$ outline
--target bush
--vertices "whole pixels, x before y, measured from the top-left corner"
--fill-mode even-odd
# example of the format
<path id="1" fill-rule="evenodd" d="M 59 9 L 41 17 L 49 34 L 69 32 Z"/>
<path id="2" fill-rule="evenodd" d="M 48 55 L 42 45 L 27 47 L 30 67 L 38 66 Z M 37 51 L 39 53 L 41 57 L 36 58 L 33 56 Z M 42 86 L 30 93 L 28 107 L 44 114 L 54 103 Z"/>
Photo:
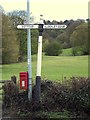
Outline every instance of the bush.
<path id="1" fill-rule="evenodd" d="M 29 102 L 27 96 L 27 91 L 22 92 L 18 92 L 18 95 L 12 93 L 17 93 L 16 90 L 17 89 L 13 89 L 14 87 L 10 87 L 10 83 L 9 85 L 8 83 L 8 87 L 5 88 L 4 86 L 4 91 L 8 91 L 6 88 L 9 88 L 9 91 L 9 92 L 5 92 L 5 98 L 9 98 L 4 101 L 6 103 L 8 103 L 8 99 L 11 107 L 13 106 L 16 108 L 13 108 L 17 111 L 16 114 L 18 113 L 18 114 L 20 113 L 24 115 L 28 115 L 34 112 L 41 111 L 52 112 L 50 111 L 57 112 L 61 112 L 65 111 L 65 110 L 70 112 L 74 117 L 78 116 L 82 117 L 86 117 L 90 115 L 90 79 L 88 78 L 78 77 L 76 78 L 72 77 L 71 79 L 66 81 L 61 84 L 62 83 L 56 83 L 49 81 L 42 81 L 41 84 L 41 98 L 39 103 L 35 102 L 33 98 L 33 100 L 32 103 Z M 35 87 L 34 85 L 33 89 L 33 93 L 34 93 Z M 10 90 L 15 90 L 10 93 Z M 11 85 L 12 86 L 13 86 L 13 84 Z M 34 99 L 34 96 L 33 97 Z"/>
<path id="2" fill-rule="evenodd" d="M 18 98 L 19 90 L 18 86 L 12 81 L 13 82 L 6 82 L 3 87 L 4 94 L 3 101 L 3 105 L 6 107 L 10 107 L 15 104 L 16 104 Z"/>
<path id="3" fill-rule="evenodd" d="M 68 95 L 69 99 L 68 97 L 69 102 L 67 102 L 67 107 L 70 111 L 70 109 L 76 112 L 82 112 L 83 114 L 83 112 L 89 115 L 90 113 L 89 111 L 90 107 L 90 79 L 80 78 L 73 78 L 72 77 L 70 85 L 72 87 L 70 88 L 69 89 Z"/>
<path id="4" fill-rule="evenodd" d="M 57 42 L 54 41 L 54 42 L 49 43 L 46 48 L 45 53 L 45 55 L 52 56 L 58 56 L 61 52 L 62 54 L 62 49 L 61 45 Z"/>
<path id="5" fill-rule="evenodd" d="M 72 50 L 72 54 L 75 56 L 79 56 L 83 55 L 83 53 L 82 49 L 75 47 L 73 47 Z"/>

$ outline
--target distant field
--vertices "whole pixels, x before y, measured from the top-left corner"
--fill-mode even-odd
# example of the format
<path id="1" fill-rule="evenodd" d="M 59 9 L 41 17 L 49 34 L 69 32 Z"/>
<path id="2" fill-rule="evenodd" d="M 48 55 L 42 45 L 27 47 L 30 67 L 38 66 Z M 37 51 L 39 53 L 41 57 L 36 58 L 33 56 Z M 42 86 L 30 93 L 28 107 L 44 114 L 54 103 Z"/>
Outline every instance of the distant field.
<path id="1" fill-rule="evenodd" d="M 61 81 L 65 77 L 69 78 L 73 76 L 82 76 L 87 77 L 88 75 L 88 56 L 44 56 L 43 54 L 42 67 L 42 78 L 45 79 Z M 23 63 L 10 64 L 4 65 L 2 67 L 2 71 L 3 73 L 2 78 L 5 79 L 10 79 L 11 76 L 14 75 L 19 79 L 19 73 L 22 71 L 27 71 L 27 62 L 23 62 Z M 36 70 L 36 55 L 35 55 L 33 56 L 32 57 L 32 69 L 33 67 L 32 74 L 33 80 L 35 80 Z"/>
<path id="2" fill-rule="evenodd" d="M 62 55 L 65 56 L 71 56 L 72 54 L 72 48 L 67 48 L 69 49 L 63 49 Z"/>

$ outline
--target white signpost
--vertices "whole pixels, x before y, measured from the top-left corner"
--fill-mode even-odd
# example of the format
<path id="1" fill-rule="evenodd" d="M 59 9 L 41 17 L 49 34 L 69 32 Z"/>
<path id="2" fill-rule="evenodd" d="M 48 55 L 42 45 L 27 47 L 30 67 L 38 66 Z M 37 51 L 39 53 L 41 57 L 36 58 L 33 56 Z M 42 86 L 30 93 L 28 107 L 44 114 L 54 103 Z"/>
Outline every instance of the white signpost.
<path id="1" fill-rule="evenodd" d="M 39 28 L 39 25 L 31 24 L 27 24 L 23 25 L 18 25 L 17 28 L 20 29 L 35 29 Z M 43 25 L 43 29 L 64 29 L 68 26 L 65 25 Z"/>
<path id="2" fill-rule="evenodd" d="M 20 29 L 27 29 L 27 38 L 28 42 L 27 40 L 28 44 L 27 42 L 28 46 L 28 69 L 29 79 L 28 94 L 28 99 L 31 100 L 32 100 L 32 71 L 31 66 L 32 68 L 31 63 L 31 42 L 30 29 L 38 29 L 39 31 L 38 44 L 38 48 L 37 63 L 37 68 L 36 79 L 36 83 L 35 96 L 35 100 L 38 101 L 40 100 L 41 84 L 41 70 L 42 56 L 42 34 L 44 29 L 66 29 L 67 26 L 65 25 L 44 25 L 43 18 L 41 17 L 43 17 L 41 14 L 40 23 L 38 24 L 30 24 L 29 21 L 30 16 L 29 13 L 29 0 L 27 0 L 27 6 L 28 20 L 28 24 L 22 25 L 18 25 L 17 28 Z"/>

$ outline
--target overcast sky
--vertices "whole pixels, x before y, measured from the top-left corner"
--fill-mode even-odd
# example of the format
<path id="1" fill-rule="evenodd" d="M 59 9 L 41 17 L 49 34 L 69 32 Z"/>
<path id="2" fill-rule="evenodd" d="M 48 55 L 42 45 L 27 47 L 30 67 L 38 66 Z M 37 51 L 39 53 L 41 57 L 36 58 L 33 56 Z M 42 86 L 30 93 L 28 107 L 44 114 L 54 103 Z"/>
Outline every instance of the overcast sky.
<path id="1" fill-rule="evenodd" d="M 70 19 L 68 20 L 72 19 L 76 20 L 77 19 L 87 19 L 88 17 L 88 4 L 89 0 L 30 0 L 30 11 L 31 11 L 33 16 L 34 16 L 38 19 L 40 14 L 43 14 L 44 15 L 44 19 L 47 20 L 63 20 Z M 27 8 L 27 3 L 26 5 L 27 0 L 0 0 L 0 4 L 4 9 L 5 11 L 20 10 L 26 10 Z"/>

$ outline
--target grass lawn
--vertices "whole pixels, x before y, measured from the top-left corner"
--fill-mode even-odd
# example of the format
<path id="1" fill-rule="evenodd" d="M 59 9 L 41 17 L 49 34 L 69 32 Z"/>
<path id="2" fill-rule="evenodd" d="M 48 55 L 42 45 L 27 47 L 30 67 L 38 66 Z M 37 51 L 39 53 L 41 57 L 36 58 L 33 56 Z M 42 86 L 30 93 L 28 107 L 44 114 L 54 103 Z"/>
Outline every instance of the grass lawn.
<path id="1" fill-rule="evenodd" d="M 42 78 L 45 79 L 61 81 L 65 77 L 69 78 L 73 76 L 80 76 L 87 77 L 88 75 L 88 56 L 44 56 L 43 54 L 42 67 Z M 2 77 L 4 79 L 10 79 L 12 75 L 15 75 L 19 80 L 19 73 L 22 71 L 27 71 L 27 62 L 21 62 L 23 63 L 7 64 L 2 66 L 2 74 L 3 72 Z M 36 72 L 36 55 L 35 55 L 33 56 L 32 57 L 32 74 L 33 80 L 35 80 Z"/>
<path id="2" fill-rule="evenodd" d="M 71 56 L 72 54 L 72 48 L 67 48 L 69 49 L 63 49 L 63 51 L 62 55 L 65 56 Z"/>

